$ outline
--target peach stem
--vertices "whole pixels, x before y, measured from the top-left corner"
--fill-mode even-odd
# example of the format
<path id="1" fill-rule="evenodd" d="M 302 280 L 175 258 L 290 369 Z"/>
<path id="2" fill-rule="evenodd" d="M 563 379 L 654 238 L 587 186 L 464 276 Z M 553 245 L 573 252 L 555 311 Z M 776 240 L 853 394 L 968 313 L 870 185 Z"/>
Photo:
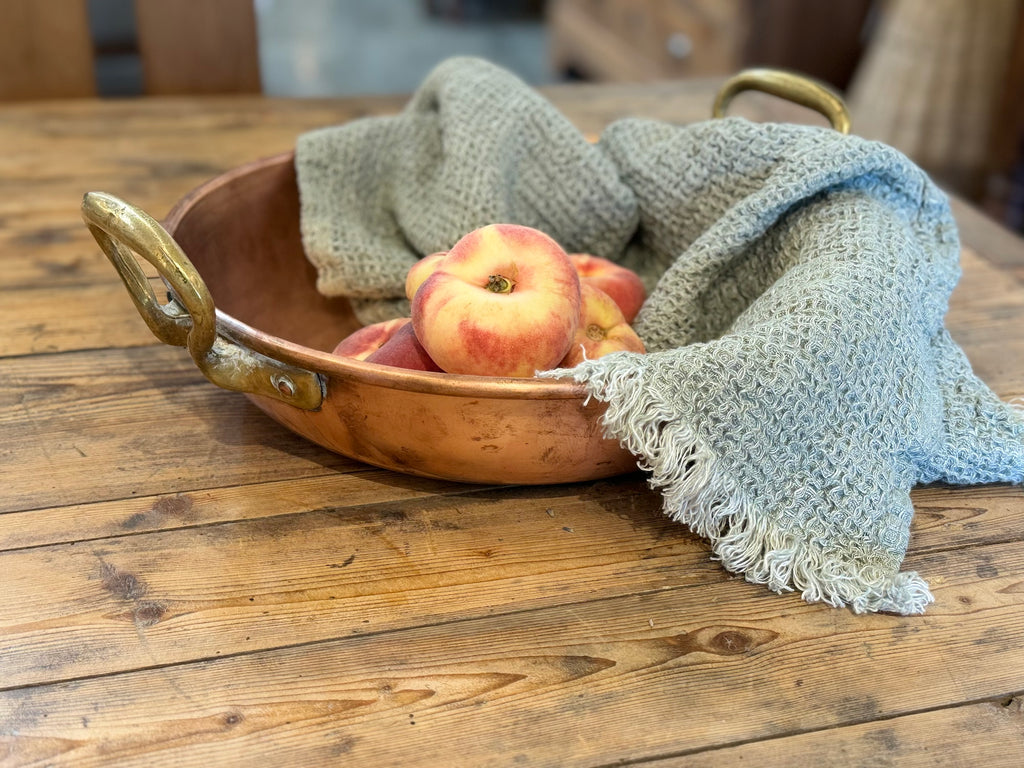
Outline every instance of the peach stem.
<path id="1" fill-rule="evenodd" d="M 489 275 L 487 283 L 485 287 L 489 291 L 497 293 L 509 293 L 513 292 L 516 283 L 503 275 Z"/>

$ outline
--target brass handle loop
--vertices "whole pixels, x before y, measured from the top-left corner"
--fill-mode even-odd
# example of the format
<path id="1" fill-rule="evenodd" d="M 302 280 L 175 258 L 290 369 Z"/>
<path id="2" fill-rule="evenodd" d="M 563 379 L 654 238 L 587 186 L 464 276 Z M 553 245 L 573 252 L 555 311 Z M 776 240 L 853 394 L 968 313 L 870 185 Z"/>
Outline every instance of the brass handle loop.
<path id="1" fill-rule="evenodd" d="M 714 118 L 724 117 L 729 104 L 735 96 L 744 91 L 759 91 L 791 101 L 819 112 L 827 118 L 834 129 L 843 134 L 849 134 L 851 127 L 850 115 L 842 99 L 825 85 L 804 76 L 782 70 L 759 68 L 742 71 L 727 80 L 718 92 L 712 111 Z"/>
<path id="2" fill-rule="evenodd" d="M 156 337 L 166 344 L 185 347 L 201 372 L 212 382 L 226 389 L 271 397 L 307 410 L 319 409 L 323 399 L 323 385 L 317 374 L 271 359 L 218 335 L 214 301 L 204 281 L 182 250 L 162 226 L 142 210 L 106 193 L 89 191 L 82 201 L 82 215 L 91 233 L 122 279 L 138 311 Z M 126 248 L 155 266 L 173 294 L 173 299 L 165 305 L 161 305 L 140 265 Z"/>

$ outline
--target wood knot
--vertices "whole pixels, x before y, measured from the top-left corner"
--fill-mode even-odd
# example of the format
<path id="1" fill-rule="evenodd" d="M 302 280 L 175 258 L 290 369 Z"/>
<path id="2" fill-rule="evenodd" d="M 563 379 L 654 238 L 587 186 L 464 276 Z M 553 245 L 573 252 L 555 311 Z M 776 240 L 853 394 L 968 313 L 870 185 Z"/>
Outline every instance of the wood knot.
<path id="1" fill-rule="evenodd" d="M 775 640 L 779 634 L 762 628 L 747 627 L 709 626 L 666 639 L 676 650 L 676 656 L 697 652 L 709 653 L 721 656 L 731 656 L 749 653 L 762 646 Z"/>
<path id="2" fill-rule="evenodd" d="M 166 612 L 166 608 L 158 602 L 144 601 L 139 603 L 133 611 L 133 616 L 135 623 L 141 626 L 146 627 L 154 625 L 160 621 Z"/>
<path id="3" fill-rule="evenodd" d="M 136 600 L 144 595 L 147 590 L 145 583 L 130 572 L 122 571 L 110 564 L 104 562 L 101 566 L 102 587 L 115 597 L 125 600 Z"/>
<path id="4" fill-rule="evenodd" d="M 755 645 L 754 639 L 741 632 L 734 630 L 725 630 L 720 632 L 711 638 L 709 645 L 713 650 L 724 655 L 732 655 L 745 653 Z"/>

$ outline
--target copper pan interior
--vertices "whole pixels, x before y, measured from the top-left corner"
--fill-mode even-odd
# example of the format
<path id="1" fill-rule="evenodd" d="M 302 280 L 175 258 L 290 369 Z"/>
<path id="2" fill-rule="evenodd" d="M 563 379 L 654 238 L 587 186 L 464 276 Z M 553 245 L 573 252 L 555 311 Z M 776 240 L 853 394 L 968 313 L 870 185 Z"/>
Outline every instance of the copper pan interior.
<path id="1" fill-rule="evenodd" d="M 305 256 L 300 233 L 299 195 L 294 167 L 294 155 L 289 152 L 249 163 L 206 182 L 176 204 L 163 223 L 205 281 L 217 307 L 218 323 L 230 337 L 259 353 L 327 375 L 348 378 L 401 389 L 479 397 L 547 399 L 577 399 L 585 396 L 582 386 L 567 380 L 519 379 L 442 374 L 405 370 L 335 357 L 329 353 L 339 340 L 361 326 L 346 298 L 327 298 L 317 290 L 315 269 Z"/>

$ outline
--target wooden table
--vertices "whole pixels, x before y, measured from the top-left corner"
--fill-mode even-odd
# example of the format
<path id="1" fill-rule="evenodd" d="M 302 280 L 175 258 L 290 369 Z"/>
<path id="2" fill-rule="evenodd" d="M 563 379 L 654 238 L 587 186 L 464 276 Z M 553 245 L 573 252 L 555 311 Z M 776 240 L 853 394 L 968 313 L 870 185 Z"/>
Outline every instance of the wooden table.
<path id="1" fill-rule="evenodd" d="M 304 130 L 400 107 L 399 100 L 289 101 L 245 97 L 103 102 L 90 100 L 0 106 L 0 729 L 0 765 L 111 765 L 610 766 L 861 765 L 1021 765 L 1024 754 L 1024 491 L 1010 486 L 918 489 L 908 566 L 929 578 L 937 600 L 924 616 L 855 615 L 747 584 L 710 561 L 708 545 L 665 517 L 640 473 L 593 483 L 533 488 L 483 488 L 397 475 L 336 456 L 280 428 L 242 397 L 208 384 L 183 350 L 156 343 L 78 216 L 81 194 L 93 188 L 116 194 L 159 216 L 199 182 L 245 161 L 287 150 Z M 1024 394 L 1024 243 L 959 203 L 965 273 L 953 299 L 948 324 L 983 379 L 1005 398 Z M 548 93 L 587 132 L 629 113 L 691 122 L 708 115 L 714 82 L 639 87 L 565 87 Z M 773 118 L 780 105 L 751 98 L 735 108 Z"/>

